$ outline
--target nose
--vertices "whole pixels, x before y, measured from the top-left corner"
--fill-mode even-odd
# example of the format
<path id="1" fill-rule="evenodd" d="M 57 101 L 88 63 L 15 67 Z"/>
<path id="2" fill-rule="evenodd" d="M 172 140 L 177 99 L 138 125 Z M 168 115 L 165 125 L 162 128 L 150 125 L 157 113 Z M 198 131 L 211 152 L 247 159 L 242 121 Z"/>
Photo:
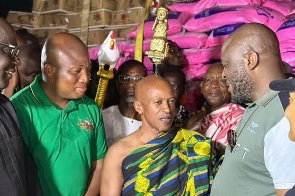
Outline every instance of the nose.
<path id="1" fill-rule="evenodd" d="M 165 101 L 164 103 L 163 101 L 162 110 L 163 112 L 167 113 L 171 113 L 171 111 L 175 108 L 175 104 L 170 103 L 169 101 Z"/>
<path id="2" fill-rule="evenodd" d="M 90 71 L 86 70 L 84 70 L 83 72 L 82 70 L 81 76 L 79 80 L 80 82 L 84 83 L 88 83 L 90 81 L 91 75 Z"/>
<path id="3" fill-rule="evenodd" d="M 135 87 L 136 85 L 135 81 L 131 79 L 130 80 L 128 83 L 128 86 L 131 87 Z"/>
<path id="4" fill-rule="evenodd" d="M 220 85 L 218 79 L 214 78 L 211 83 L 210 86 L 214 87 L 215 88 L 219 87 Z"/>

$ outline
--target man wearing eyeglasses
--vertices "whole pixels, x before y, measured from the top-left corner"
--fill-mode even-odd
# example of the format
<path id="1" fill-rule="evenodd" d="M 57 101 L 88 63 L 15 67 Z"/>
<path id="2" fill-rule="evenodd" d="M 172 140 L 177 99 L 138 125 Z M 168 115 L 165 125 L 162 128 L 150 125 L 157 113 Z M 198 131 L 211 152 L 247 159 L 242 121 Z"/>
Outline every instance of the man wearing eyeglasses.
<path id="1" fill-rule="evenodd" d="M 236 103 L 247 103 L 247 107 L 236 130 L 232 130 L 228 131 L 227 137 L 229 145 L 226 148 L 224 161 L 213 182 L 211 196 L 284 196 L 287 191 L 295 185 L 295 144 L 289 140 L 288 135 L 290 128 L 289 123 L 284 114 L 288 100 L 288 93 L 270 90 L 269 85 L 271 81 L 286 78 L 285 74 L 282 69 L 282 60 L 280 54 L 279 42 L 275 33 L 265 25 L 254 23 L 250 23 L 240 27 L 228 37 L 222 47 L 222 53 L 223 75 L 226 80 L 229 92 L 231 93 L 231 100 Z"/>
<path id="2" fill-rule="evenodd" d="M 118 77 L 116 83 L 119 95 L 118 99 L 120 104 L 109 107 L 103 110 L 102 113 L 104 121 L 106 135 L 108 146 L 112 145 L 114 143 L 120 139 L 132 133 L 138 129 L 141 125 L 141 120 L 139 115 L 135 110 L 133 105 L 135 98 L 134 99 L 135 88 L 136 84 L 144 77 L 147 75 L 147 70 L 145 66 L 140 62 L 136 60 L 128 60 L 121 65 L 118 70 Z"/>
<path id="3" fill-rule="evenodd" d="M 32 158 L 29 154 L 27 148 L 24 144 L 19 128 L 18 121 L 13 107 L 9 101 L 4 95 L 0 95 L 0 195 L 19 196 L 30 196 L 41 195 L 39 180 L 37 176 L 36 169 Z M 0 89 L 3 89 L 7 87 L 12 76 L 15 71 L 15 66 L 19 49 L 16 43 L 16 39 L 14 31 L 11 25 L 4 19 L 0 18 Z"/>
<path id="4" fill-rule="evenodd" d="M 22 29 L 23 31 L 20 30 L 16 32 L 17 43 L 21 50 L 20 51 L 18 55 L 19 63 L 16 68 L 16 72 L 13 75 L 12 79 L 11 79 L 7 88 L 3 89 L 2 94 L 9 98 L 18 91 L 22 89 L 32 83 L 37 75 L 41 73 L 40 59 L 41 55 L 41 50 L 40 45 L 37 38 L 33 35 L 27 32 L 26 30 Z"/>

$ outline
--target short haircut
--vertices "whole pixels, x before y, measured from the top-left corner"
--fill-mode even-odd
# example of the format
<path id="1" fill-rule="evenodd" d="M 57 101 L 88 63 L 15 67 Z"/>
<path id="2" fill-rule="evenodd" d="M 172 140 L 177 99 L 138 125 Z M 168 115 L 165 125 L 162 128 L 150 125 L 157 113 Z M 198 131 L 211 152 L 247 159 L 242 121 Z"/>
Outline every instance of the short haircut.
<path id="1" fill-rule="evenodd" d="M 41 48 L 39 42 L 38 38 L 32 34 L 30 33 L 25 29 L 17 29 L 19 30 L 15 31 L 17 35 L 25 40 L 26 43 L 26 45 L 29 40 L 33 46 L 34 45 L 37 46 Z"/>
<path id="2" fill-rule="evenodd" d="M 174 74 L 178 74 L 178 75 L 185 86 L 186 80 L 186 78 L 184 73 L 179 67 L 171 66 L 167 66 L 164 70 L 162 74 L 163 78 L 165 74 L 174 73 Z"/>
<path id="3" fill-rule="evenodd" d="M 121 64 L 121 65 L 118 69 L 118 75 L 121 75 L 127 72 L 128 72 L 129 69 L 136 67 L 141 67 L 144 71 L 144 76 L 147 76 L 147 69 L 145 65 L 139 61 L 132 59 L 133 60 L 128 60 Z"/>

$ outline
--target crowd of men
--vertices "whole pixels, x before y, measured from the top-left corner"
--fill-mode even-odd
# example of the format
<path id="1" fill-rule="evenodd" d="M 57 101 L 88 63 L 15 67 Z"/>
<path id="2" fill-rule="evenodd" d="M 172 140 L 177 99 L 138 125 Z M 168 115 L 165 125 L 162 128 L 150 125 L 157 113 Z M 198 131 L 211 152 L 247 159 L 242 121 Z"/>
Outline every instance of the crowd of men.
<path id="1" fill-rule="evenodd" d="M 109 102 L 109 107 L 101 108 L 86 94 L 93 78 L 93 71 L 87 48 L 79 38 L 67 33 L 57 33 L 48 38 L 41 50 L 30 35 L 22 31 L 15 33 L 11 25 L 0 17 L 0 87 L 2 91 L 0 98 L 0 156 L 0 195 L 15 196 L 95 196 L 144 195 L 253 196 L 294 196 L 295 174 L 295 105 L 295 80 L 286 78 L 280 52 L 278 40 L 274 32 L 264 25 L 256 23 L 245 24 L 229 36 L 223 45 L 221 62 L 212 65 L 207 71 L 201 84 L 201 91 L 206 101 L 202 110 L 190 112 L 185 109 L 182 99 L 185 93 L 185 76 L 181 70 L 184 62 L 182 53 L 173 42 L 169 42 L 169 54 L 163 63 L 161 76 L 147 74 L 146 67 L 141 62 L 134 60 L 127 61 L 120 66 L 106 98 L 118 100 Z"/>

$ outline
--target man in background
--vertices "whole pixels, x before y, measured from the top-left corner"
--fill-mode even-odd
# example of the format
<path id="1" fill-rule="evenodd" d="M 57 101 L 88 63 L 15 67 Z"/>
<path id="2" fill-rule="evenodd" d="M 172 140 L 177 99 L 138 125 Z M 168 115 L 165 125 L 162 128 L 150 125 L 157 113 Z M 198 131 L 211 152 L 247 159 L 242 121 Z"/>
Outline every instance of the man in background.
<path id="1" fill-rule="evenodd" d="M 41 68 L 40 64 L 41 60 L 41 49 L 38 41 L 36 37 L 33 35 L 29 33 L 24 29 L 21 29 L 17 31 L 16 32 L 17 43 L 20 48 L 20 51 L 18 55 L 18 64 L 16 67 L 16 72 L 14 73 L 12 78 L 9 83 L 8 87 L 3 90 L 2 94 L 9 98 L 16 92 L 32 83 L 37 75 L 41 73 Z"/>
<path id="2" fill-rule="evenodd" d="M 0 155 L 0 195 L 19 196 L 35 196 L 42 195 L 38 177 L 37 174 L 37 169 L 31 156 L 29 155 L 27 147 L 23 142 L 17 118 L 13 107 L 8 99 L 4 95 L 0 95 Z M 3 89 L 7 87 L 12 76 L 15 71 L 15 67 L 19 50 L 16 40 L 15 33 L 11 25 L 4 19 L 0 18 L 0 89 Z"/>
<path id="3" fill-rule="evenodd" d="M 133 105 L 135 100 L 135 87 L 139 81 L 147 75 L 147 70 L 145 66 L 140 62 L 136 60 L 128 60 L 121 65 L 118 69 L 118 76 L 116 79 L 116 83 L 119 95 L 119 97 L 117 97 L 119 104 L 110 107 L 103 110 L 102 113 L 104 121 L 105 129 L 107 139 L 108 147 L 114 143 L 120 139 L 132 133 L 138 129 L 141 125 L 141 120 Z"/>

